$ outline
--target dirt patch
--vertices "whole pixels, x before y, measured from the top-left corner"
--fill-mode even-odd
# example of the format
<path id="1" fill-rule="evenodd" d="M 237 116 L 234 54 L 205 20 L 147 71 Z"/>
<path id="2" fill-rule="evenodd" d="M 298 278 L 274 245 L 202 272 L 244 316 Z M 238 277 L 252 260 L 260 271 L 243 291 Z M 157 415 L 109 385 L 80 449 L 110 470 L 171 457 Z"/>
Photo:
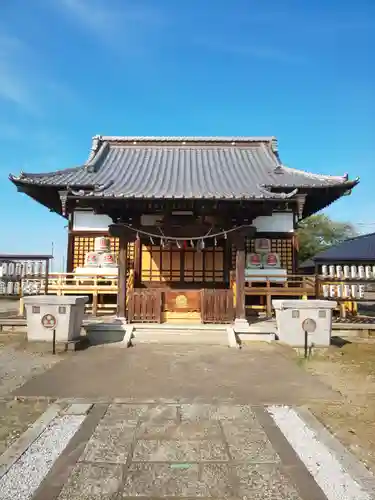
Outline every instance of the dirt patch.
<path id="1" fill-rule="evenodd" d="M 2 348 L 8 346 L 18 347 L 21 343 L 25 341 L 26 335 L 24 332 L 20 331 L 17 331 L 13 332 L 8 332 L 4 333 L 4 332 L 0 333 L 0 348 Z"/>
<path id="2" fill-rule="evenodd" d="M 14 343 L 0 347 L 0 397 L 5 397 L 10 393 L 30 379 L 42 373 L 47 370 L 60 360 L 61 358 L 48 353 L 37 353 L 28 351 L 20 347 L 20 344 Z"/>
<path id="3" fill-rule="evenodd" d="M 19 438 L 22 433 L 39 418 L 39 417 L 46 409 L 49 403 L 47 400 L 25 401 L 11 400 L 13 401 L 4 401 L 0 402 L 0 455 Z"/>
<path id="4" fill-rule="evenodd" d="M 311 402 L 308 406 L 322 423 L 327 426 L 336 437 L 355 454 L 361 459 L 363 463 L 375 473 L 375 342 L 355 342 L 346 344 L 341 347 L 332 346 L 327 349 L 316 351 L 308 361 L 299 362 L 308 371 L 316 375 L 335 390 L 340 392 L 343 397 L 342 401 L 336 401 L 329 403 Z"/>

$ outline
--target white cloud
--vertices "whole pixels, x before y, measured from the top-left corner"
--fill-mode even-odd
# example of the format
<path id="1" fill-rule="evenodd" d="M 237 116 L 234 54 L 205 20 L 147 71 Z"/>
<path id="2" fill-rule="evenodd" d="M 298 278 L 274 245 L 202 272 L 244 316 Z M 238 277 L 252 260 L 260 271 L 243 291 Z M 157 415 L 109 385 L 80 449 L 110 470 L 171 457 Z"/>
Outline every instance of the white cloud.
<path id="1" fill-rule="evenodd" d="M 26 45 L 18 38 L 6 35 L 0 33 L 0 101 L 4 101 L 17 106 L 23 111 L 35 116 L 43 116 L 48 103 L 50 103 L 57 99 L 62 100 L 69 100 L 72 96 L 66 87 L 52 78 L 47 73 L 43 64 L 31 48 Z"/>
<path id="2" fill-rule="evenodd" d="M 142 45 L 144 40 L 152 35 L 153 29 L 161 26 L 164 22 L 164 18 L 159 10 L 153 7 L 142 5 L 140 0 L 132 2 L 125 0 L 57 0 L 57 5 L 73 20 L 93 35 L 96 39 L 119 52 L 127 52 L 134 51 L 138 52 Z"/>
<path id="3" fill-rule="evenodd" d="M 0 99 L 6 100 L 23 108 L 33 113 L 37 113 L 37 106 L 30 87 L 26 74 L 23 62 L 27 58 L 28 54 L 27 48 L 23 46 L 22 42 L 17 38 L 0 35 Z"/>

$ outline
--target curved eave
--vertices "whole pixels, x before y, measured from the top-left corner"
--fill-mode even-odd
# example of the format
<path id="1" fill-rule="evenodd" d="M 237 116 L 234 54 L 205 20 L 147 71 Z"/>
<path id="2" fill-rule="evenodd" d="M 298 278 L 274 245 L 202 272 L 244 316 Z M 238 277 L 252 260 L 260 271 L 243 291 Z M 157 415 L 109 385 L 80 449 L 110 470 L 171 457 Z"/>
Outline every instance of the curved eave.
<path id="1" fill-rule="evenodd" d="M 9 174 L 8 178 L 16 187 L 29 186 L 33 186 L 41 188 L 45 188 L 59 190 L 65 190 L 69 188 L 84 189 L 93 189 L 94 184 L 60 184 L 49 182 L 44 182 L 38 177 L 32 178 L 34 177 L 29 177 L 25 174 L 21 176 L 16 176 Z"/>
<path id="2" fill-rule="evenodd" d="M 318 212 L 326 208 L 339 199 L 344 196 L 350 195 L 353 188 L 359 183 L 359 179 L 351 181 L 347 181 L 338 185 L 321 188 L 310 188 L 308 191 L 307 197 L 303 213 L 303 219 Z"/>
<path id="3" fill-rule="evenodd" d="M 279 190 L 288 189 L 292 189 L 296 188 L 301 189 L 338 189 L 346 190 L 351 189 L 357 185 L 360 181 L 359 177 L 353 180 L 347 180 L 343 178 L 338 178 L 333 177 L 329 178 L 332 182 L 328 184 L 323 184 L 317 179 L 316 184 L 307 183 L 289 184 L 285 184 L 281 183 L 272 185 L 265 186 L 269 189 Z M 328 180 L 328 176 L 324 179 Z"/>
<path id="4" fill-rule="evenodd" d="M 25 183 L 21 183 L 16 180 L 12 180 L 16 187 L 18 191 L 25 194 L 29 197 L 47 208 L 52 212 L 62 215 L 61 204 L 61 200 L 58 191 L 55 187 L 51 187 L 41 186 L 34 184 Z"/>

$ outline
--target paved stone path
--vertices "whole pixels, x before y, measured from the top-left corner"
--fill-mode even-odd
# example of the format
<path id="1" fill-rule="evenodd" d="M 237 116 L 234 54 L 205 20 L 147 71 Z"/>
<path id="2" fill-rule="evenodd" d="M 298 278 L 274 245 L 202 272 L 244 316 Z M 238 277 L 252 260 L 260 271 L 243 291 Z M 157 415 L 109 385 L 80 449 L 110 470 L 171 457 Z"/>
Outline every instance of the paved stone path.
<path id="1" fill-rule="evenodd" d="M 60 404 L 85 402 L 94 404 L 86 419 L 37 490 L 33 500 L 72 500 L 142 498 L 179 498 L 190 499 L 215 498 L 284 500 L 322 500 L 326 498 L 266 410 L 266 406 L 272 404 L 286 404 L 297 407 L 315 399 L 333 401 L 341 396 L 301 369 L 275 345 L 253 345 L 240 351 L 224 347 L 143 345 L 130 349 L 99 347 L 68 355 L 46 372 L 31 379 L 12 394 L 26 398 L 57 398 Z"/>
<path id="2" fill-rule="evenodd" d="M 64 500 L 114 499 L 138 497 L 153 498 L 229 498 L 287 500 L 323 500 L 325 497 L 263 408 L 243 405 L 171 404 L 112 404 L 108 406 L 98 404 L 93 407 L 82 427 L 37 491 L 35 499 Z"/>

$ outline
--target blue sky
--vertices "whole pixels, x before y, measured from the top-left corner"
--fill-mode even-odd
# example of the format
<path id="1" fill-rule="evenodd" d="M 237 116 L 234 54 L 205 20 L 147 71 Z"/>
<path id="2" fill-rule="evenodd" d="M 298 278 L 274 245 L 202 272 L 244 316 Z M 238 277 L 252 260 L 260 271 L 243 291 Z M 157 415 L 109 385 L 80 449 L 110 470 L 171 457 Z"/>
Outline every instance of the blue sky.
<path id="1" fill-rule="evenodd" d="M 166 0 L 1 0 L 0 36 L 0 175 L 2 180 L 0 202 L 1 239 L 0 252 L 49 252 L 53 240 L 57 255 L 56 268 L 60 267 L 66 244 L 66 221 L 19 193 L 8 180 L 8 173 L 48 171 L 78 165 L 86 159 L 93 135 L 272 135 L 278 136 L 281 156 L 284 164 L 318 173 L 360 175 L 361 182 L 352 195 L 337 202 L 326 212 L 334 218 L 361 224 L 359 229 L 375 231 L 375 198 L 373 194 L 375 178 L 375 60 L 375 2 L 371 0 L 269 0 L 265 2 L 250 0 L 192 0 L 188 2 Z"/>

